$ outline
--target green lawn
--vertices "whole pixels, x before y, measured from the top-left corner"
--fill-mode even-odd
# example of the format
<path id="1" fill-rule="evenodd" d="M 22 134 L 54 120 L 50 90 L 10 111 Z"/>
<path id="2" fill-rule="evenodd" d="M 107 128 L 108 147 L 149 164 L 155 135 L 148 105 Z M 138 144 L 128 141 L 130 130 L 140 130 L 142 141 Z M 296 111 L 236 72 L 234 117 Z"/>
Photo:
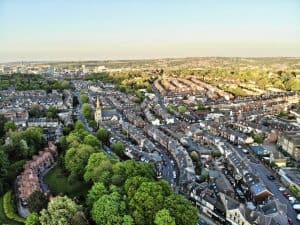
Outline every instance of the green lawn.
<path id="1" fill-rule="evenodd" d="M 1 196 L 0 199 L 0 224 L 3 225 L 21 225 L 23 224 L 13 221 L 12 221 L 7 218 L 6 217 L 4 213 L 3 204 L 3 196 Z"/>
<path id="2" fill-rule="evenodd" d="M 85 196 L 90 188 L 89 186 L 82 181 L 77 180 L 75 181 L 71 184 L 68 182 L 68 178 L 63 172 L 61 168 L 58 165 L 50 171 L 46 176 L 45 178 L 45 182 L 47 183 L 50 190 L 53 195 L 65 194 L 66 195 L 72 198 L 77 196 Z"/>

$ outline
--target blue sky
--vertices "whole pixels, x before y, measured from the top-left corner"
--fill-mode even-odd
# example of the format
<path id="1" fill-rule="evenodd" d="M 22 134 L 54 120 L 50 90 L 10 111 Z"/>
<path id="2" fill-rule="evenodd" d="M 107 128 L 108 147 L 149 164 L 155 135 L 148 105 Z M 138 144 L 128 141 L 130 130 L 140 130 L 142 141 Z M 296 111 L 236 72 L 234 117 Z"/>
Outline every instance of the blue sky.
<path id="1" fill-rule="evenodd" d="M 77 60 L 100 59 L 124 59 L 147 58 L 200 56 L 300 56 L 300 0 L 110 0 L 42 0 L 0 0 L 0 61 L 31 60 Z"/>

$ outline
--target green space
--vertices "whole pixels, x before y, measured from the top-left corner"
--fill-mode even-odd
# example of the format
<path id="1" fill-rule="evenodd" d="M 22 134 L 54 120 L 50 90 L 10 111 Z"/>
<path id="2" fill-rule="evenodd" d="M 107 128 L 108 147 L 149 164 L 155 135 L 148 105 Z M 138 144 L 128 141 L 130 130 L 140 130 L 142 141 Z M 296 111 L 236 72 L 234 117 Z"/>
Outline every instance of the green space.
<path id="1" fill-rule="evenodd" d="M 84 196 L 86 195 L 90 187 L 85 183 L 84 182 L 79 180 L 80 179 L 73 180 L 71 183 L 68 179 L 68 176 L 59 165 L 56 165 L 47 175 L 45 178 L 45 182 L 46 182 L 52 194 L 55 195 L 64 194 L 70 196 L 68 197 Z"/>

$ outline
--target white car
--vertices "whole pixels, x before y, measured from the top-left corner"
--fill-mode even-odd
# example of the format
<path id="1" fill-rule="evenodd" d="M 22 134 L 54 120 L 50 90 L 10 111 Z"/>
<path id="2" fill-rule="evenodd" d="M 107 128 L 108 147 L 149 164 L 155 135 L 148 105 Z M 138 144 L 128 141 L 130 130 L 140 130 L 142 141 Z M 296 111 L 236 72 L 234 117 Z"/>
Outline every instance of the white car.
<path id="1" fill-rule="evenodd" d="M 300 222 L 300 214 L 297 215 L 297 220 L 299 220 Z"/>
<path id="2" fill-rule="evenodd" d="M 288 198 L 291 203 L 293 204 L 296 200 L 296 198 L 292 196 Z"/>
<path id="3" fill-rule="evenodd" d="M 285 187 L 279 187 L 279 191 L 283 192 L 287 190 L 286 189 Z"/>

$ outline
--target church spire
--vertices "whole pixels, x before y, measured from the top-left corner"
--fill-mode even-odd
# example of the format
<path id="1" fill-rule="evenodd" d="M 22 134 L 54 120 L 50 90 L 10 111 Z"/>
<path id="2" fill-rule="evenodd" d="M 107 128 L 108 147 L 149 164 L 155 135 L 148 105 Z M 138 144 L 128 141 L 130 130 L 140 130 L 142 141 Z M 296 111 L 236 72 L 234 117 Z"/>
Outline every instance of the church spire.
<path id="1" fill-rule="evenodd" d="M 99 97 L 97 96 L 96 109 L 100 109 L 100 104 Z"/>
<path id="2" fill-rule="evenodd" d="M 96 122 L 98 126 L 99 126 L 99 125 L 102 120 L 102 115 L 100 103 L 99 97 L 97 96 L 96 104 L 96 108 L 94 116 Z"/>

